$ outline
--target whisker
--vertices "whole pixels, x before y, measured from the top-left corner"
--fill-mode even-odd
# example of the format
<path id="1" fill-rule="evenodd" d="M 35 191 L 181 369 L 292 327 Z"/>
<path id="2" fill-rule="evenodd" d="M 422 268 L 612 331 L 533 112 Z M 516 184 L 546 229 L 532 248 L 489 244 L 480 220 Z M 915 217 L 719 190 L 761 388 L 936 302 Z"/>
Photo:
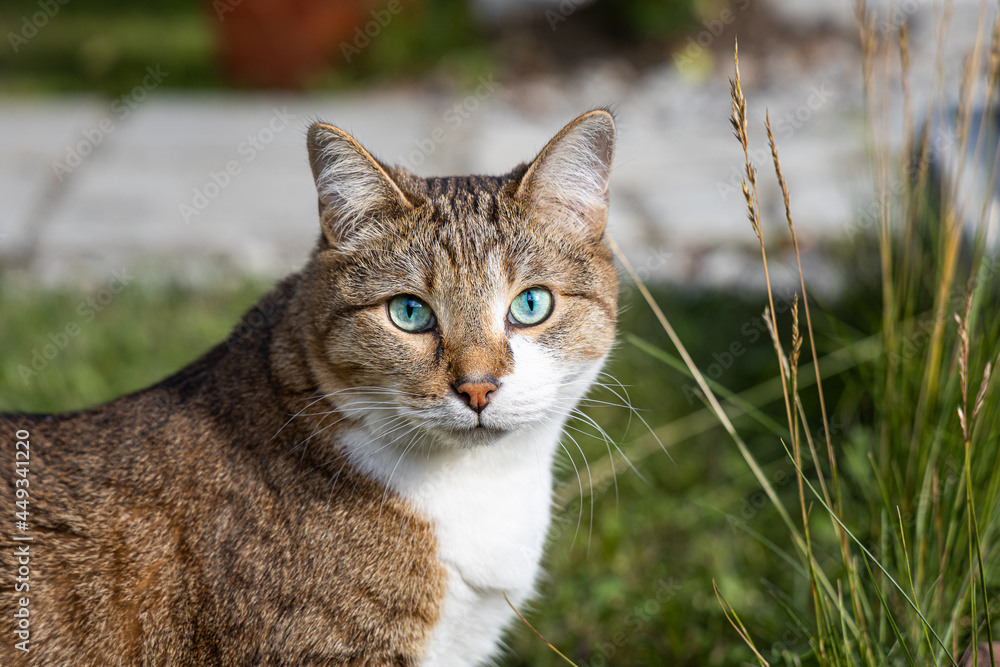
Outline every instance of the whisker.
<path id="1" fill-rule="evenodd" d="M 593 535 L 594 509 L 593 479 L 588 460 L 582 448 L 579 443 L 570 433 L 563 432 L 574 444 L 580 453 L 588 473 L 588 486 L 591 490 L 590 497 L 590 513 L 588 531 L 587 556 L 589 556 L 590 547 Z M 583 489 L 579 471 L 571 455 L 570 458 L 577 476 L 580 496 L 580 508 L 578 514 L 578 522 L 571 545 L 575 545 L 582 519 L 583 507 Z M 565 446 L 560 441 L 560 445 L 566 450 Z"/>
<path id="2" fill-rule="evenodd" d="M 614 446 L 618 452 L 637 476 L 649 485 L 648 481 L 634 466 L 618 445 L 594 419 L 579 409 L 574 408 L 572 411 L 573 414 L 584 420 L 598 430 L 608 443 Z"/>
<path id="3" fill-rule="evenodd" d="M 608 452 L 608 456 L 612 470 L 612 479 L 614 484 L 615 490 L 616 508 L 618 503 L 618 492 L 617 473 L 613 454 L 606 438 L 599 438 L 568 423 L 566 423 L 563 429 L 570 429 L 602 441 L 605 445 Z"/>
<path id="4" fill-rule="evenodd" d="M 384 506 L 390 487 L 392 478 L 397 468 L 413 444 L 419 436 L 418 432 L 410 440 L 401 452 L 384 485 L 385 489 L 380 504 L 376 527 L 376 535 L 380 537 L 380 522 Z M 407 434 L 416 430 L 416 426 L 406 433 Z"/>

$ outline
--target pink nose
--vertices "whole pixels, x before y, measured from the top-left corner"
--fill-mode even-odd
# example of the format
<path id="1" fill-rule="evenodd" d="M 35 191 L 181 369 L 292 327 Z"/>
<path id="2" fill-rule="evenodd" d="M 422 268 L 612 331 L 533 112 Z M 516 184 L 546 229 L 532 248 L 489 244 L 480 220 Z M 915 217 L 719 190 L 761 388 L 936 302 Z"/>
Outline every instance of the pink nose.
<path id="1" fill-rule="evenodd" d="M 499 385 L 491 381 L 466 381 L 455 386 L 455 390 L 465 401 L 470 408 L 479 414 L 490 403 L 490 395 L 499 388 Z"/>

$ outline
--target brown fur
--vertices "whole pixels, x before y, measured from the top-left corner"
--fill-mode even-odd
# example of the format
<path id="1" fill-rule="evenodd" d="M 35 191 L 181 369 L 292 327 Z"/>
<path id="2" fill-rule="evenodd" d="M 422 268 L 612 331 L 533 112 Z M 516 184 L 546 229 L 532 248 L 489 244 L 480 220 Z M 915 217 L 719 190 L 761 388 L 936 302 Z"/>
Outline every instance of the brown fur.
<path id="1" fill-rule="evenodd" d="M 580 211 L 578 229 L 552 223 L 552 198 L 543 198 L 539 164 L 521 166 L 505 176 L 425 179 L 381 165 L 338 129 L 317 123 L 308 137 L 316 179 L 330 162 L 345 155 L 376 174 L 363 205 L 320 191 L 323 234 L 307 267 L 283 282 L 246 316 L 229 339 L 180 372 L 147 390 L 89 410 L 65 415 L 0 415 L 0 517 L 14 522 L 15 432 L 30 431 L 30 542 L 14 543 L 6 527 L 0 547 L 0 661 L 5 665 L 412 665 L 418 662 L 440 614 L 446 583 L 431 522 L 347 462 L 340 438 L 357 420 L 340 405 L 339 391 L 362 386 L 406 391 L 399 404 L 417 409 L 448 398 L 460 382 L 489 377 L 501 382 L 513 363 L 508 342 L 489 328 L 483 302 L 496 280 L 506 285 L 508 301 L 526 287 L 545 284 L 554 294 L 557 309 L 547 321 L 522 332 L 569 360 L 601 358 L 612 343 L 617 284 L 609 253 L 601 239 L 607 209 Z M 435 333 L 411 335 L 390 323 L 385 301 L 404 292 L 434 303 L 440 325 Z M 11 619 L 21 596 L 30 598 L 31 653 L 16 651 Z M 30 593 L 15 593 L 13 549 L 25 543 L 30 549 Z M 488 255 L 496 259 L 492 270 L 482 264 Z"/>
<path id="2" fill-rule="evenodd" d="M 30 556 L 31 665 L 411 664 L 419 654 L 436 617 L 443 585 L 431 526 L 391 495 L 382 506 L 384 489 L 339 463 L 331 469 L 326 442 L 300 446 L 322 419 L 304 415 L 285 425 L 290 416 L 312 401 L 307 382 L 287 382 L 304 370 L 302 360 L 274 340 L 288 309 L 279 311 L 234 354 L 223 344 L 180 373 L 149 390 L 82 413 L 44 417 L 0 416 L 3 469 L 13 471 L 15 430 L 30 431 Z M 4 540 L 0 611 L 9 629 L 17 594 L 11 592 L 14 542 Z M 21 656 L 8 632 L 0 645 L 5 664 Z M 0 485 L 4 517 L 13 517 L 11 487 Z M 293 276 L 277 289 L 294 293 L 301 279 Z"/>

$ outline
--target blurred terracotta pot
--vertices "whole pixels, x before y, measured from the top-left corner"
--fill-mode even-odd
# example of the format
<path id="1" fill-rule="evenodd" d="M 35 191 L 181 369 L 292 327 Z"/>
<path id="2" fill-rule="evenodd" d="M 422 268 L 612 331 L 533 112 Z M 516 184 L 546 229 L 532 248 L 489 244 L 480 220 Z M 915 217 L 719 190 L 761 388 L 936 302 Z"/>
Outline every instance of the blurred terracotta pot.
<path id="1" fill-rule="evenodd" d="M 219 36 L 222 65 L 229 81 L 236 85 L 267 88 L 299 88 L 333 61 L 332 57 L 341 41 L 351 41 L 356 27 L 363 23 L 371 5 L 368 0 L 208 0 L 209 8 Z"/>

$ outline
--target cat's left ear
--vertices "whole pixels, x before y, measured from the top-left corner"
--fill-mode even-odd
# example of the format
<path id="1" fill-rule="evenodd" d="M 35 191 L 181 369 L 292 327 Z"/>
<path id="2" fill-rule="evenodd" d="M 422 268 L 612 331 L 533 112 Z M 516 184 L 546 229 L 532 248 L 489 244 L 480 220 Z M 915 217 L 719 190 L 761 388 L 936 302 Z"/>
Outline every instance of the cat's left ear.
<path id="1" fill-rule="evenodd" d="M 609 181 L 616 134 L 614 119 L 610 111 L 599 109 L 584 114 L 567 125 L 550 141 L 528 168 L 517 190 L 517 196 L 526 201 L 533 214 L 548 224 L 561 225 L 599 239 L 602 235 L 607 219 L 609 196 Z"/>
<path id="2" fill-rule="evenodd" d="M 346 245 L 364 238 L 365 232 L 385 217 L 406 214 L 413 206 L 385 169 L 357 140 L 341 129 L 324 123 L 314 123 L 309 130 L 307 139 L 310 162 L 318 192 L 321 223 L 325 236 L 335 246 Z"/>

